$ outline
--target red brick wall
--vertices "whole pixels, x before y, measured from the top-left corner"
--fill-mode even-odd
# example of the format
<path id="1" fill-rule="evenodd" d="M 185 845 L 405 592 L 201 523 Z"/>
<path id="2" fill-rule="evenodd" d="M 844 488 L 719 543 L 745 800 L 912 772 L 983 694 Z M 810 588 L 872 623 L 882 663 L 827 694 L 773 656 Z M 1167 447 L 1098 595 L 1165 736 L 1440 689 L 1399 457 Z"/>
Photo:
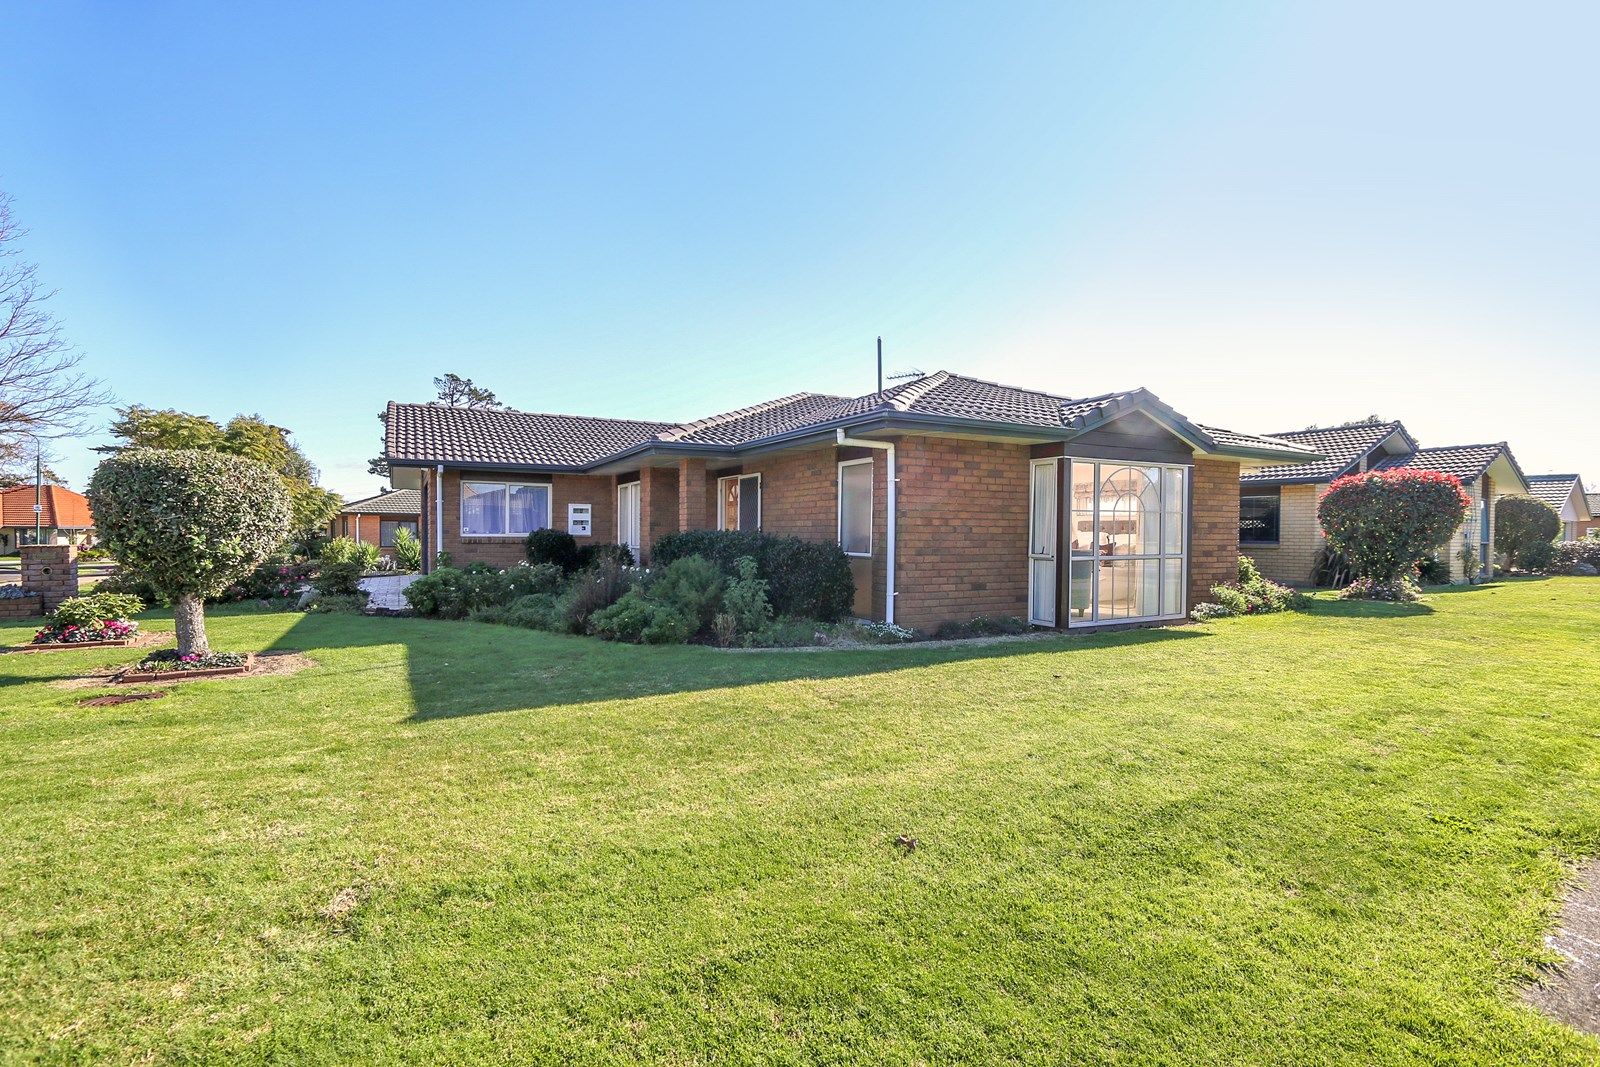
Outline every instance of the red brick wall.
<path id="1" fill-rule="evenodd" d="M 1211 585 L 1236 579 L 1239 544 L 1240 464 L 1236 462 L 1196 457 L 1192 483 L 1193 509 L 1191 524 L 1189 607 L 1209 599 Z"/>
<path id="2" fill-rule="evenodd" d="M 26 545 L 20 547 L 21 563 L 21 586 L 40 596 L 42 611 L 52 612 L 62 600 L 77 596 L 79 591 L 77 559 L 78 549 L 70 545 Z"/>
<path id="3" fill-rule="evenodd" d="M 512 473 L 500 474 L 477 471 L 465 472 L 447 469 L 443 477 L 444 548 L 458 565 L 479 561 L 502 568 L 526 559 L 524 537 L 460 537 L 460 484 L 463 477 L 470 481 L 479 480 L 536 481 L 532 477 Z M 579 545 L 616 542 L 616 480 L 614 476 L 552 475 L 552 516 L 554 529 L 567 529 L 567 504 L 586 503 L 592 505 L 592 535 L 578 538 Z M 430 520 L 433 501 L 431 495 L 426 502 Z"/>
<path id="4" fill-rule="evenodd" d="M 674 468 L 644 468 L 641 472 L 640 504 L 642 553 L 645 558 L 642 562 L 648 562 L 651 548 L 659 538 L 678 529 L 678 471 Z"/>
<path id="5" fill-rule="evenodd" d="M 393 551 L 392 547 L 384 547 L 379 544 L 381 532 L 380 525 L 382 521 L 405 520 L 402 516 L 365 513 L 357 514 L 353 513 L 337 516 L 331 525 L 334 536 L 346 537 L 379 547 L 381 554 L 392 557 Z M 412 521 L 418 520 L 413 516 Z"/>
<path id="6" fill-rule="evenodd" d="M 731 473 L 762 475 L 762 529 L 768 533 L 814 541 L 833 541 L 837 539 L 838 497 L 837 465 L 841 458 L 872 458 L 874 466 L 872 557 L 855 567 L 867 577 L 864 601 L 870 605 L 869 618 L 883 619 L 886 551 L 886 461 L 881 450 L 842 450 L 830 445 L 818 448 L 758 457 L 737 467 L 723 468 L 708 473 L 705 494 L 710 509 L 708 527 L 716 528 L 717 478 Z"/>
<path id="7" fill-rule="evenodd" d="M 967 620 L 979 615 L 1026 616 L 1028 579 L 1027 539 L 1030 498 L 1030 451 L 1027 446 L 929 437 L 905 437 L 899 443 L 897 459 L 900 478 L 897 623 L 928 630 L 947 620 Z"/>

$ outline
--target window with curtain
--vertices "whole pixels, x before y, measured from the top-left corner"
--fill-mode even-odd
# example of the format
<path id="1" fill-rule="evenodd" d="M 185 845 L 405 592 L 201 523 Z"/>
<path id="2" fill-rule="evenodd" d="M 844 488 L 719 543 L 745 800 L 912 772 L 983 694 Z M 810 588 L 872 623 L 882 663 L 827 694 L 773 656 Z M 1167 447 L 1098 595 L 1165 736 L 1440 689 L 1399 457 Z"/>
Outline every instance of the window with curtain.
<path id="1" fill-rule="evenodd" d="M 509 483 L 464 480 L 461 484 L 461 532 L 463 536 L 518 536 L 550 525 L 550 485 L 540 483 Z"/>
<path id="2" fill-rule="evenodd" d="M 753 531 L 761 529 L 761 476 L 757 474 L 724 477 L 718 480 L 719 492 L 719 529 Z"/>
<path id="3" fill-rule="evenodd" d="M 842 463 L 838 466 L 839 519 L 839 542 L 846 554 L 856 556 L 870 556 L 872 548 L 872 498 L 873 462 L 869 459 Z"/>
<path id="4" fill-rule="evenodd" d="M 400 528 L 406 528 L 414 537 L 418 532 L 418 525 L 415 521 L 397 520 L 381 520 L 379 524 L 380 547 L 389 548 L 394 547 L 396 534 Z"/>
<path id="5" fill-rule="evenodd" d="M 1281 491 L 1278 486 L 1261 488 L 1249 488 L 1241 493 L 1240 510 L 1240 542 L 1250 544 L 1275 544 L 1279 541 L 1281 505 Z"/>

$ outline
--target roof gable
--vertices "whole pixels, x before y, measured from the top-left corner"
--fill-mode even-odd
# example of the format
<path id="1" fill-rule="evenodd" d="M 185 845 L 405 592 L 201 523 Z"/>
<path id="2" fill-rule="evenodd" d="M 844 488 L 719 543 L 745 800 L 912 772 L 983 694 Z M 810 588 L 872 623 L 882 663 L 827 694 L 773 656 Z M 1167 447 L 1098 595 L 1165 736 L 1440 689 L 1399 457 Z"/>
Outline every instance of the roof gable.
<path id="1" fill-rule="evenodd" d="M 1529 495 L 1547 504 L 1559 513 L 1574 499 L 1574 493 L 1583 497 L 1581 480 L 1577 474 L 1547 474 L 1528 476 L 1526 480 L 1529 488 Z"/>
<path id="2" fill-rule="evenodd" d="M 1338 427 L 1281 432 L 1268 435 L 1273 438 L 1303 445 L 1320 454 L 1322 458 L 1302 463 L 1265 466 L 1244 472 L 1240 480 L 1254 484 L 1314 483 L 1330 481 L 1357 468 L 1361 460 L 1393 438 L 1403 442 L 1405 452 L 1415 450 L 1415 443 L 1399 421 L 1361 423 Z"/>
<path id="3" fill-rule="evenodd" d="M 422 495 L 420 489 L 393 489 L 364 498 L 347 502 L 341 510 L 341 514 L 368 514 L 391 515 L 413 518 L 420 514 L 422 506 Z"/>
<path id="4" fill-rule="evenodd" d="M 39 491 L 40 514 L 39 523 L 45 527 L 64 529 L 87 529 L 93 527 L 93 519 L 86 497 L 62 486 L 45 484 Z M 17 527 L 31 527 L 35 525 L 35 486 L 26 484 L 0 491 L 0 526 Z"/>

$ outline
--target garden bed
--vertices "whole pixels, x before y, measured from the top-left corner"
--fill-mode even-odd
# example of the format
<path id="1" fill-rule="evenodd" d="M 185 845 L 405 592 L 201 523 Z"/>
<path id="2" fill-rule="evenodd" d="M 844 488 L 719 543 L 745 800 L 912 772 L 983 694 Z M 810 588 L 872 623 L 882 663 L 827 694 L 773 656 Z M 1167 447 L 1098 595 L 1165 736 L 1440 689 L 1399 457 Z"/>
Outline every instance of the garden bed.
<path id="1" fill-rule="evenodd" d="M 142 664 L 132 666 L 111 677 L 112 684 L 148 684 L 157 682 L 180 681 L 237 676 L 250 673 L 255 660 L 255 653 L 245 653 L 240 663 L 214 666 L 190 667 L 179 667 L 153 670 L 141 669 Z"/>
<path id="2" fill-rule="evenodd" d="M 127 638 L 97 641 L 55 642 L 31 643 L 24 645 L 12 646 L 2 651 L 9 653 L 30 653 L 105 648 L 145 648 L 161 644 L 172 638 L 173 634 L 169 631 L 141 632 Z"/>

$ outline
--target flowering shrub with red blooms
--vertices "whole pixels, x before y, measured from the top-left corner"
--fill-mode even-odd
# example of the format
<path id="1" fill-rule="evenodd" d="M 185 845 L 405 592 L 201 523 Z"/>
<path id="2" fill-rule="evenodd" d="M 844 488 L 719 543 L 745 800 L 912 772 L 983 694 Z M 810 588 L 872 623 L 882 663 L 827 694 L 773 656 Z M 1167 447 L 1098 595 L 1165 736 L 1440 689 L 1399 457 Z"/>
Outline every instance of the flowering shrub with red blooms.
<path id="1" fill-rule="evenodd" d="M 1410 575 L 1420 560 L 1448 541 L 1464 519 L 1471 502 L 1456 476 L 1428 471 L 1399 469 L 1349 475 L 1335 481 L 1319 500 L 1318 517 L 1329 543 L 1347 559 L 1355 576 L 1385 588 Z"/>

